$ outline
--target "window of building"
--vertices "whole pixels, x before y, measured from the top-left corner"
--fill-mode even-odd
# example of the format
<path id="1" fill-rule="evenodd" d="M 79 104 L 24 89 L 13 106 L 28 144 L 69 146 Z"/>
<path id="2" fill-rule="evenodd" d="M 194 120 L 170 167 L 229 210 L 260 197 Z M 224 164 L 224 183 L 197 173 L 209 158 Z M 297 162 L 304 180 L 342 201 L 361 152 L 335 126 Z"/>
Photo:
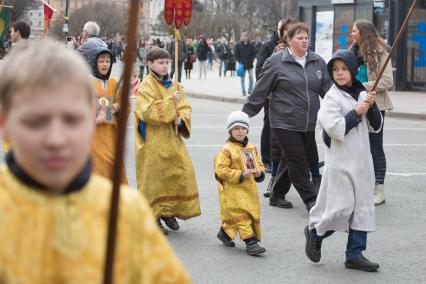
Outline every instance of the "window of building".
<path id="1" fill-rule="evenodd" d="M 333 44 L 333 52 L 339 49 L 348 49 L 351 43 L 351 37 L 350 35 L 354 21 L 354 5 L 335 5 L 334 21 Z"/>
<path id="2" fill-rule="evenodd" d="M 359 20 L 364 19 L 372 22 L 373 20 L 373 8 L 371 3 L 364 3 L 360 4 L 356 4 L 355 13 L 355 20 Z"/>

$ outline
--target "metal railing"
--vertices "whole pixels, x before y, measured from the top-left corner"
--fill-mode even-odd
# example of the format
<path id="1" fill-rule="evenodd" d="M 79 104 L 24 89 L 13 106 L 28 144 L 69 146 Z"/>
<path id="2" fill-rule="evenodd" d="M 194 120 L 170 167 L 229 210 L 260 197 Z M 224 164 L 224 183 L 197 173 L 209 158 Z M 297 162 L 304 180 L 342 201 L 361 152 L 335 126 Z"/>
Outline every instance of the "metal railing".
<path id="1" fill-rule="evenodd" d="M 411 90 L 419 90 L 426 91 L 426 65 L 422 64 L 426 60 L 426 51 L 413 48 L 411 50 L 411 62 L 410 79 L 409 86 Z M 419 61 L 421 64 L 418 64 Z"/>

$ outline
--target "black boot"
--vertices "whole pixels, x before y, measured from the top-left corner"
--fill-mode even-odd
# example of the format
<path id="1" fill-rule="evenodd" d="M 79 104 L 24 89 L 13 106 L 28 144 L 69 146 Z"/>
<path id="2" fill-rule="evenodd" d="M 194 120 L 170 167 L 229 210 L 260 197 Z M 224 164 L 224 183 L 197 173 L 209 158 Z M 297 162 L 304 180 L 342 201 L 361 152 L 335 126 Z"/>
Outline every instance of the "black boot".
<path id="1" fill-rule="evenodd" d="M 269 203 L 270 206 L 275 206 L 281 208 L 293 208 L 293 207 L 292 203 L 286 200 L 284 199 L 286 198 L 277 198 L 279 199 L 273 198 L 271 195 Z"/>
<path id="2" fill-rule="evenodd" d="M 309 233 L 309 228 L 307 225 L 304 230 L 305 237 L 306 239 L 305 248 L 305 252 L 308 258 L 313 262 L 319 262 L 321 258 L 321 250 L 322 240 L 317 240 L 311 237 Z"/>
<path id="3" fill-rule="evenodd" d="M 254 256 L 256 256 L 262 254 L 266 252 L 266 250 L 264 247 L 260 246 L 256 240 L 249 240 L 251 241 L 244 240 L 246 243 L 246 250 L 247 254 Z"/>
<path id="4" fill-rule="evenodd" d="M 226 233 L 222 228 L 218 231 L 217 238 L 227 247 L 235 247 L 235 243 L 232 240 Z"/>
<path id="5" fill-rule="evenodd" d="M 175 230 L 179 230 L 179 225 L 175 217 L 162 217 L 163 221 L 165 222 L 166 226 L 172 230 L 177 231 Z"/>
<path id="6" fill-rule="evenodd" d="M 305 203 L 306 208 L 309 213 L 310 211 L 313 207 L 314 207 L 316 203 L 316 199 L 312 199 L 314 200 L 311 200 Z"/>
<path id="7" fill-rule="evenodd" d="M 345 263 L 345 267 L 349 269 L 358 269 L 363 271 L 372 272 L 376 271 L 379 267 L 379 264 L 370 261 L 363 256 L 362 256 L 359 258 L 348 260 Z"/>
<path id="8" fill-rule="evenodd" d="M 168 235 L 168 232 L 166 228 L 164 228 L 161 222 L 160 218 L 158 218 L 157 221 L 157 223 L 160 229 L 163 233 L 164 235 Z"/>

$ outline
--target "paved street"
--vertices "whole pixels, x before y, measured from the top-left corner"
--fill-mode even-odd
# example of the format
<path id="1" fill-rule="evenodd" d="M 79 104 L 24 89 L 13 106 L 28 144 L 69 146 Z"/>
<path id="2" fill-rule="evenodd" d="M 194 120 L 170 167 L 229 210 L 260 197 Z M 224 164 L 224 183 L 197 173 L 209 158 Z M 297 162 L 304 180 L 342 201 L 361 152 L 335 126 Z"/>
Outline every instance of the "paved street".
<path id="1" fill-rule="evenodd" d="M 190 99 L 193 109 L 193 133 L 187 144 L 196 171 L 202 206 L 202 216 L 182 223 L 180 231 L 169 234 L 169 240 L 193 277 L 195 283 L 285 283 L 342 283 L 346 282 L 371 283 L 422 283 L 426 276 L 425 266 L 426 257 L 423 252 L 426 235 L 424 207 L 426 203 L 426 164 L 423 159 L 426 155 L 426 127 L 423 120 L 386 119 L 385 134 L 385 149 L 388 161 L 388 173 L 386 181 L 386 205 L 377 207 L 377 232 L 370 234 L 366 256 L 380 263 L 381 268 L 379 273 L 369 273 L 348 270 L 343 267 L 347 233 L 338 233 L 323 242 L 323 256 L 320 264 L 313 264 L 305 257 L 303 228 L 307 222 L 308 215 L 296 191 L 293 188 L 287 198 L 295 204 L 295 209 L 281 209 L 269 206 L 261 194 L 265 191 L 269 176 L 258 186 L 262 207 L 261 222 L 263 239 L 262 244 L 268 249 L 264 257 L 251 257 L 245 254 L 244 243 L 238 240 L 236 248 L 226 248 L 215 238 L 220 225 L 217 186 L 213 174 L 213 158 L 228 137 L 225 128 L 226 117 L 233 110 L 240 109 L 241 105 L 237 104 Z M 133 147 L 133 129 L 129 131 L 126 163 L 131 184 L 135 186 Z M 262 113 L 253 119 L 249 136 L 252 142 L 259 144 L 262 121 Z M 317 138 L 321 157 L 323 146 L 321 140 Z"/>

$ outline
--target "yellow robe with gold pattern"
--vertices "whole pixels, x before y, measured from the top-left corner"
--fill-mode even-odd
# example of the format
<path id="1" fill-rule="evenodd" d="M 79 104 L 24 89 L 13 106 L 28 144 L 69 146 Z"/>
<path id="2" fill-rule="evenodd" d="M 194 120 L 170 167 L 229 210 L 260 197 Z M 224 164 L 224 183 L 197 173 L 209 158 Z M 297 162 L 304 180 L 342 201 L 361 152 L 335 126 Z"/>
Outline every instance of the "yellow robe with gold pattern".
<path id="1" fill-rule="evenodd" d="M 242 155 L 243 146 L 239 144 L 228 141 L 216 157 L 214 162 L 215 176 L 219 183 L 218 188 L 219 193 L 220 213 L 222 223 L 222 227 L 229 237 L 233 239 L 239 234 L 242 241 L 255 236 L 259 242 L 261 237 L 260 222 L 260 204 L 255 180 L 253 175 L 246 176 L 241 184 L 240 177 L 244 169 Z M 260 171 L 265 172 L 264 166 L 260 158 L 254 145 L 249 143 L 244 149 L 250 150 L 254 153 L 256 162 Z"/>
<path id="2" fill-rule="evenodd" d="M 4 166 L 0 171 L 0 283 L 17 284 L 39 284 L 56 283 L 67 284 L 102 283 L 111 192 L 112 184 L 102 177 L 93 174 L 87 184 L 79 191 L 65 195 L 55 195 L 29 187 L 21 182 Z M 121 191 L 114 273 L 115 284 L 179 283 L 191 283 L 190 278 L 163 235 L 159 230 L 148 204 L 143 196 L 138 192 L 122 186 Z"/>
<path id="3" fill-rule="evenodd" d="M 106 124 L 104 123 L 96 125 L 96 131 L 92 143 L 92 152 L 93 172 L 112 180 L 113 178 L 113 168 L 115 157 L 115 141 L 117 132 L 116 117 L 121 110 L 114 114 L 114 124 Z M 118 104 L 120 101 L 120 97 L 117 91 L 117 81 L 111 78 L 105 82 L 96 78 L 93 79 L 94 85 L 95 95 L 114 97 L 113 102 Z M 128 182 L 124 164 L 122 162 L 122 183 L 127 184 Z M 126 110 L 125 115 L 128 115 L 130 111 L 130 107 Z"/>
<path id="4" fill-rule="evenodd" d="M 189 138 L 191 127 L 191 109 L 180 86 L 181 97 L 177 106 L 172 96 L 176 90 L 176 86 L 167 88 L 150 74 L 140 85 L 136 100 L 135 112 L 136 146 L 136 165 L 137 187 L 148 199 L 156 217 L 176 217 L 182 219 L 192 218 L 201 214 L 199 198 L 194 169 L 190 158 L 182 138 Z M 174 126 L 174 122 L 178 112 L 187 128 L 176 137 Z M 138 123 L 140 119 L 146 123 L 146 136 L 144 140 L 138 131 Z"/>

